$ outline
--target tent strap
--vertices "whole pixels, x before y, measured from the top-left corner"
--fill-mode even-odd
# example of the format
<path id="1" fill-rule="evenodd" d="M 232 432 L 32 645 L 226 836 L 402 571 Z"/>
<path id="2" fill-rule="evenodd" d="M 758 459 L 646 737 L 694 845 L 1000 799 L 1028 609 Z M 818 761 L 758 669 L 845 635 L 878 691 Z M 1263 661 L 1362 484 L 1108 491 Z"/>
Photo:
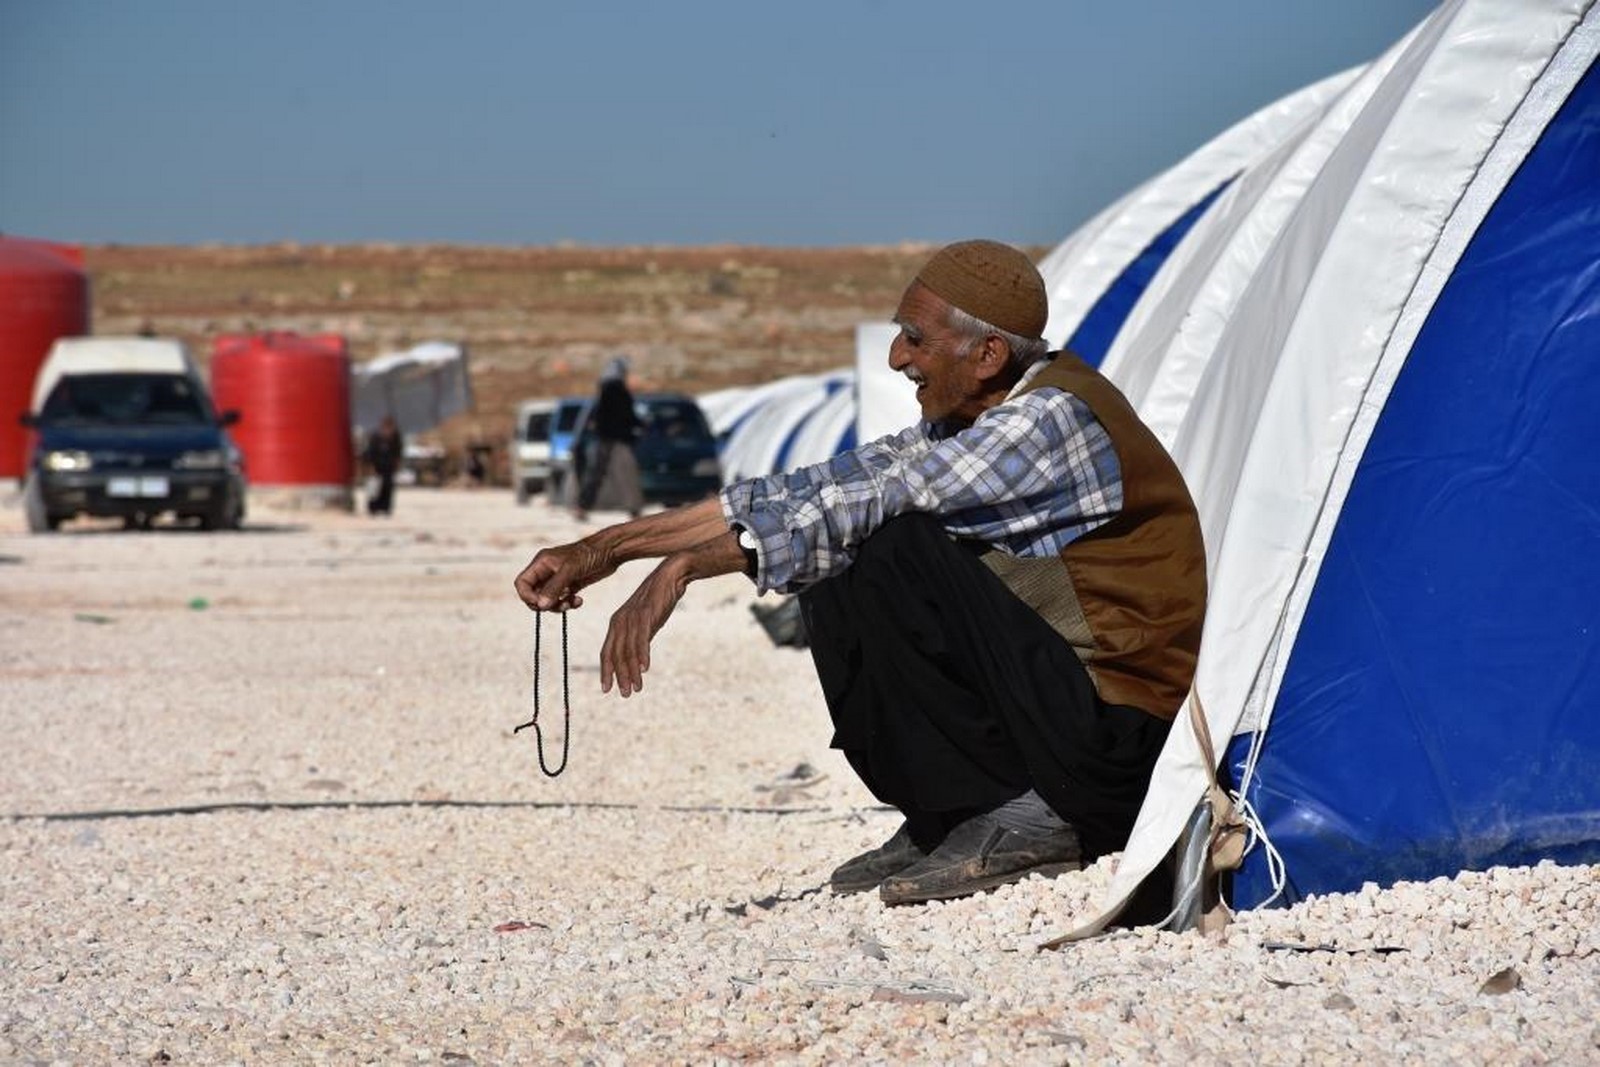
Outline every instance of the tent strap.
<path id="1" fill-rule="evenodd" d="M 1249 836 L 1249 829 L 1233 799 L 1221 785 L 1218 776 L 1218 763 L 1200 696 L 1196 690 L 1189 704 L 1191 725 L 1201 752 L 1208 775 L 1205 801 L 1210 813 L 1208 843 L 1204 853 L 1204 866 L 1200 880 L 1203 896 L 1198 925 L 1202 933 L 1208 936 L 1220 934 L 1231 918 L 1231 914 L 1219 891 L 1220 873 L 1238 869 L 1242 863 Z"/>
<path id="2" fill-rule="evenodd" d="M 1192 897 L 1199 896 L 1198 918 L 1194 922 L 1205 936 L 1220 936 L 1232 915 L 1220 894 L 1220 873 L 1240 867 L 1249 841 L 1249 826 L 1229 793 L 1222 787 L 1217 774 L 1218 765 L 1202 703 L 1196 690 L 1188 705 L 1190 722 L 1207 771 L 1208 784 L 1198 812 L 1204 811 L 1191 825 L 1205 828 L 1206 842 L 1200 853 L 1201 870 L 1196 872 L 1178 871 L 1176 881 L 1185 894 L 1168 916 L 1153 925 L 1165 927 L 1176 920 L 1186 929 L 1189 920 L 1179 917 L 1195 913 Z M 1055 950 L 1070 944 L 1107 935 L 1107 923 L 1122 909 L 1119 905 L 1116 910 L 1070 932 L 1041 944 L 1040 950 Z M 1191 850 L 1185 849 L 1182 856 L 1174 857 L 1173 862 L 1184 863 Z"/>

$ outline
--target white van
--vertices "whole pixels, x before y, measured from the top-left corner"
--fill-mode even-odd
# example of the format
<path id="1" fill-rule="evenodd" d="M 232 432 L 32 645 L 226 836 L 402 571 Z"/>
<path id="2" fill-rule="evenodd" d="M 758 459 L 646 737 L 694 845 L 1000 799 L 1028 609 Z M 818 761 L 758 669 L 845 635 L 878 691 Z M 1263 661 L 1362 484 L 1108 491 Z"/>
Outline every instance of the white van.
<path id="1" fill-rule="evenodd" d="M 542 491 L 551 476 L 551 451 L 550 440 L 552 417 L 556 407 L 555 398 L 542 398 L 523 401 L 517 409 L 510 452 L 512 465 L 511 479 L 516 501 L 519 505 L 526 504 L 531 496 Z"/>

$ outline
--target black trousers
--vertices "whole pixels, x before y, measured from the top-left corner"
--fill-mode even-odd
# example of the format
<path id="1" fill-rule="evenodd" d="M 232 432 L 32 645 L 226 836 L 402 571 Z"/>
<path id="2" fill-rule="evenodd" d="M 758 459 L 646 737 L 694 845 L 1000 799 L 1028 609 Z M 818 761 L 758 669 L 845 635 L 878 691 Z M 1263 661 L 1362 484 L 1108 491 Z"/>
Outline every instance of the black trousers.
<path id="1" fill-rule="evenodd" d="M 865 542 L 850 569 L 809 587 L 800 597 L 814 660 L 835 727 L 833 747 L 841 750 L 874 796 L 904 813 L 915 838 L 926 849 L 959 821 L 1034 789 L 1058 814 L 1078 828 L 1087 855 L 1098 856 L 1125 846 L 1170 724 L 1141 710 L 1104 703 L 1070 645 L 999 580 L 970 549 L 952 541 L 932 517 L 912 514 L 891 520 Z"/>
<path id="2" fill-rule="evenodd" d="M 368 499 L 368 513 L 372 515 L 381 514 L 387 514 L 392 513 L 395 481 L 395 471 L 377 473 L 378 485 L 377 491 Z"/>

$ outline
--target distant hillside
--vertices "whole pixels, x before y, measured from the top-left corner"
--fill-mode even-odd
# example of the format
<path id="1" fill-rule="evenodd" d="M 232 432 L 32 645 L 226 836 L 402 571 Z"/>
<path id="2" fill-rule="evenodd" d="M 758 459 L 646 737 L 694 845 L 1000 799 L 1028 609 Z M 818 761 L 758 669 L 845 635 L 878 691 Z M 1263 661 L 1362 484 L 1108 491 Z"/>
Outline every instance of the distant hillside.
<path id="1" fill-rule="evenodd" d="M 932 250 L 926 245 L 829 249 L 707 248 L 495 248 L 439 246 L 307 246 L 283 244 L 253 247 L 90 247 L 85 256 L 93 287 L 93 330 L 101 335 L 149 330 L 186 339 L 203 361 L 219 333 L 271 329 L 342 333 L 357 362 L 425 340 L 459 341 L 469 348 L 478 411 L 443 428 L 441 442 L 454 447 L 474 435 L 498 442 L 508 434 L 513 407 L 522 397 L 590 391 L 598 368 L 613 354 L 628 353 L 639 385 L 696 392 L 851 364 L 857 323 L 889 318 L 909 277 Z"/>

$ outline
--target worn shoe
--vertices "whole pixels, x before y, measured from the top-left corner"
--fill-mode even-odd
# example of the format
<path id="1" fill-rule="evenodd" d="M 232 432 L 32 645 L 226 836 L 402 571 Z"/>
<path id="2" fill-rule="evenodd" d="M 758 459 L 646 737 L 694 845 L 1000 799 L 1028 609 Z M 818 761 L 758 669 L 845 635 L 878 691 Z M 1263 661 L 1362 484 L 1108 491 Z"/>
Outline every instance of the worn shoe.
<path id="1" fill-rule="evenodd" d="M 932 853 L 925 858 L 886 877 L 880 887 L 880 897 L 888 905 L 909 904 L 962 897 L 1014 882 L 1034 873 L 1050 876 L 1082 868 L 1081 839 L 1072 827 L 1046 834 L 1028 834 L 1006 829 L 990 814 L 981 814 L 959 824 Z"/>
<path id="2" fill-rule="evenodd" d="M 917 863 L 930 855 L 916 845 L 912 838 L 908 824 L 903 823 L 894 835 L 881 846 L 852 858 L 837 868 L 830 877 L 830 886 L 836 894 L 858 893 L 878 888 L 884 879 Z"/>

